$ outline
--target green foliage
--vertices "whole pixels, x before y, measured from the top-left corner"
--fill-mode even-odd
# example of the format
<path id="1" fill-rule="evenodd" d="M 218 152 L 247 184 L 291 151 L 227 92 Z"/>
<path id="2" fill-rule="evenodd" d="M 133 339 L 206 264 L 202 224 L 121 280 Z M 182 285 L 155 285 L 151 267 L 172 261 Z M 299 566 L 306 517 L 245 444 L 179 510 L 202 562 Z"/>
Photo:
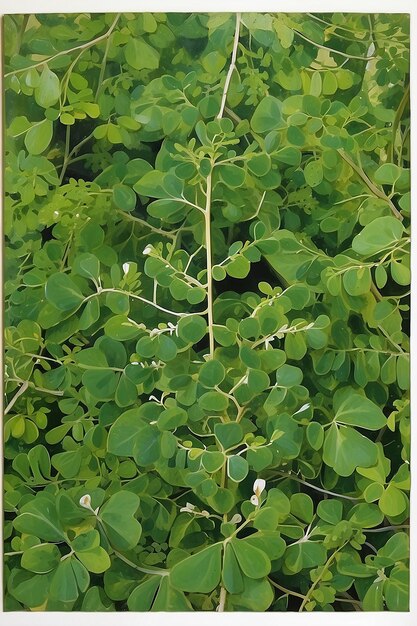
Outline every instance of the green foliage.
<path id="1" fill-rule="evenodd" d="M 85 13 L 5 16 L 4 24 L 6 128 L 5 145 L 5 436 L 5 610 L 88 611 L 408 611 L 409 417 L 410 172 L 409 49 L 407 14 L 305 14 Z"/>

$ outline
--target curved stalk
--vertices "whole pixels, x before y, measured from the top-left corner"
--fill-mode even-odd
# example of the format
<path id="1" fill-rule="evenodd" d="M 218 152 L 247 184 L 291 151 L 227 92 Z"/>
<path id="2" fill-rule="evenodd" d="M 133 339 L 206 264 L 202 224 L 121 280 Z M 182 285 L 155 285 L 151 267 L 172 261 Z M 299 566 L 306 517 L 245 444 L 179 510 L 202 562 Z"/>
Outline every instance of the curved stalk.
<path id="1" fill-rule="evenodd" d="M 237 12 L 236 17 L 236 21 L 234 38 L 231 61 L 226 78 L 223 91 L 220 109 L 216 119 L 221 119 L 223 116 L 226 103 L 227 95 L 233 73 L 236 67 L 237 48 L 238 48 L 240 28 L 241 14 Z"/>
<path id="2" fill-rule="evenodd" d="M 205 214 L 205 233 L 206 253 L 207 275 L 207 298 L 208 320 L 209 346 L 210 354 L 210 358 L 213 358 L 215 345 L 214 344 L 214 330 L 213 307 L 213 300 L 212 257 L 211 234 L 211 192 L 212 174 L 210 173 L 207 178 L 207 179 Z"/>
<path id="3" fill-rule="evenodd" d="M 52 61 L 61 56 L 69 54 L 77 50 L 82 50 L 87 49 L 99 43 L 109 37 L 113 31 L 119 19 L 121 14 L 117 14 L 113 22 L 108 30 L 102 35 L 89 42 L 74 47 L 70 49 L 63 50 L 43 60 L 29 66 L 12 71 L 5 74 L 4 78 L 21 73 L 34 68 L 39 67 Z"/>

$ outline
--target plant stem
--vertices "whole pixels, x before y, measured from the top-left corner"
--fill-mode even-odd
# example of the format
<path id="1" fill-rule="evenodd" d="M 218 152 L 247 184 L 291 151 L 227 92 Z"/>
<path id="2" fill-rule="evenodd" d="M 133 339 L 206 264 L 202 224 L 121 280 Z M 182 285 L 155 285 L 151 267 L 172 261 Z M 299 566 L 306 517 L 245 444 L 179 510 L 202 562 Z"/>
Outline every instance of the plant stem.
<path id="1" fill-rule="evenodd" d="M 81 50 L 89 48 L 99 43 L 109 37 L 114 29 L 120 17 L 118 13 L 115 19 L 109 29 L 102 35 L 96 38 L 89 42 L 74 47 L 70 49 L 63 50 L 54 55 L 36 63 L 27 67 L 18 69 L 5 74 L 4 78 L 24 72 L 30 69 L 38 67 L 49 63 L 59 57 L 65 55 L 69 54 L 77 50 Z"/>
<path id="2" fill-rule="evenodd" d="M 337 149 L 338 152 L 344 161 L 350 165 L 350 166 L 359 176 L 365 183 L 369 189 L 373 192 L 375 196 L 383 200 L 388 203 L 393 214 L 396 218 L 402 221 L 403 217 L 397 209 L 390 198 L 370 180 L 364 171 L 341 149 Z"/>
<path id="3" fill-rule="evenodd" d="M 4 410 L 4 414 L 7 414 L 11 409 L 14 405 L 18 398 L 25 392 L 28 387 L 29 383 L 28 381 L 23 381 L 22 385 L 21 386 L 16 393 Z"/>
<path id="4" fill-rule="evenodd" d="M 221 585 L 220 591 L 219 604 L 217 610 L 219 612 L 224 612 L 225 607 L 226 597 L 227 593 L 225 588 L 222 586 Z"/>
<path id="5" fill-rule="evenodd" d="M 294 480 L 310 488 L 319 492 L 349 500 L 354 501 L 359 501 L 363 499 L 338 493 L 327 490 L 316 486 L 292 474 L 284 472 L 277 472 L 281 477 Z"/>
<path id="6" fill-rule="evenodd" d="M 236 13 L 236 21 L 234 39 L 231 60 L 224 86 L 221 103 L 220 110 L 217 116 L 217 119 L 221 119 L 223 116 L 226 103 L 227 95 L 233 73 L 236 67 L 237 47 L 238 49 L 240 27 L 241 17 L 241 13 Z"/>
<path id="7" fill-rule="evenodd" d="M 410 528 L 410 525 L 404 524 L 406 525 L 394 525 L 386 526 L 382 528 L 370 529 L 364 529 L 365 534 L 366 533 L 375 533 L 392 531 L 396 531 L 401 528 L 408 529 Z"/>
<path id="8" fill-rule="evenodd" d="M 169 570 L 162 570 L 154 569 L 156 570 L 141 567 L 131 561 L 119 552 L 114 550 L 116 557 L 123 561 L 131 567 L 137 570 L 146 574 L 156 575 L 163 576 L 169 576 Z"/>
<path id="9" fill-rule="evenodd" d="M 60 175 L 59 184 L 62 185 L 63 180 L 68 164 L 69 157 L 70 143 L 70 125 L 67 125 L 66 129 L 65 144 L 64 160 Z"/>
<path id="10" fill-rule="evenodd" d="M 185 317 L 196 314 L 194 313 L 181 313 L 170 310 L 163 307 L 147 299 L 127 291 L 119 289 L 110 288 L 106 288 L 89 295 L 83 299 L 80 306 L 88 301 L 94 297 L 96 297 L 103 293 L 121 293 L 127 295 L 132 298 L 138 300 L 158 309 L 168 314 L 178 317 Z M 208 311 L 202 311 L 197 313 L 203 315 Z"/>
<path id="11" fill-rule="evenodd" d="M 388 149 L 387 161 L 394 163 L 394 157 L 395 143 L 397 132 L 401 122 L 401 119 L 410 96 L 410 85 L 409 83 L 404 93 L 399 106 L 396 113 L 392 128 L 392 138 L 391 143 Z"/>
<path id="12" fill-rule="evenodd" d="M 322 568 L 320 575 L 316 578 L 312 585 L 305 596 L 303 601 L 300 607 L 299 612 L 303 611 L 313 592 L 316 587 L 322 579 L 324 575 L 327 571 L 336 555 L 349 541 L 345 541 L 343 544 L 332 553 Z"/>
<path id="13" fill-rule="evenodd" d="M 351 55 L 335 49 L 328 47 L 322 45 L 308 38 L 298 31 L 294 29 L 294 34 L 300 37 L 309 43 L 319 48 L 339 55 L 344 57 L 348 59 L 355 59 L 364 61 L 368 61 L 374 59 L 374 56 L 364 57 L 355 55 Z"/>
<path id="14" fill-rule="evenodd" d="M 298 597 L 304 600 L 305 596 L 297 592 L 288 589 L 280 585 L 272 579 L 268 577 L 269 582 L 275 587 L 287 595 L 292 595 L 296 597 Z"/>
<path id="15" fill-rule="evenodd" d="M 206 248 L 207 270 L 207 297 L 209 344 L 210 358 L 213 358 L 214 354 L 214 330 L 213 307 L 213 290 L 212 267 L 211 227 L 211 192 L 212 174 L 210 173 L 207 178 L 207 179 L 205 214 L 205 238 Z"/>

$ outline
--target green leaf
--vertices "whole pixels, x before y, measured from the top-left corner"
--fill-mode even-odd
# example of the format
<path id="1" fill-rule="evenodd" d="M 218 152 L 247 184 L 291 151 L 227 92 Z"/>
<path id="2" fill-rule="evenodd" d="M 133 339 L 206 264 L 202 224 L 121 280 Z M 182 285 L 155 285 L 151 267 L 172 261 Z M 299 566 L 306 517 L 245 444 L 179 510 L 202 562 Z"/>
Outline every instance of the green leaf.
<path id="1" fill-rule="evenodd" d="M 392 163 L 385 163 L 379 167 L 376 171 L 374 175 L 374 181 L 380 184 L 385 184 L 394 185 L 401 175 L 401 168 L 396 165 Z"/>
<path id="2" fill-rule="evenodd" d="M 216 438 L 223 447 L 226 450 L 239 443 L 243 440 L 243 431 L 242 427 L 239 423 L 233 422 L 223 424 L 221 423 L 215 424 L 214 429 L 214 433 Z"/>
<path id="3" fill-rule="evenodd" d="M 243 279 L 249 274 L 250 270 L 250 262 L 243 256 L 238 256 L 231 261 L 225 266 L 228 275 L 234 278 Z"/>
<path id="4" fill-rule="evenodd" d="M 22 604 L 30 608 L 35 608 L 43 605 L 48 596 L 50 583 L 50 576 L 38 575 L 15 568 L 12 572 L 8 581 L 8 591 L 12 597 Z"/>
<path id="5" fill-rule="evenodd" d="M 140 430 L 139 437 L 136 439 L 133 451 L 133 457 L 138 464 L 144 466 L 154 463 L 158 460 L 160 453 L 160 436 L 158 430 L 149 426 L 145 426 Z"/>
<path id="6" fill-rule="evenodd" d="M 98 530 L 91 530 L 76 537 L 72 543 L 72 547 L 77 557 L 84 567 L 90 572 L 98 574 L 103 572 L 110 568 L 111 564 L 110 558 L 108 554 L 100 545 L 100 536 Z"/>
<path id="7" fill-rule="evenodd" d="M 73 271 L 77 274 L 86 278 L 94 280 L 98 280 L 100 275 L 100 263 L 98 259 L 95 255 L 88 253 L 83 253 L 75 257 L 73 265 Z"/>
<path id="8" fill-rule="evenodd" d="M 281 107 L 281 102 L 276 98 L 272 96 L 267 96 L 262 98 L 253 115 L 251 121 L 251 125 L 254 132 L 259 133 L 265 133 L 274 129 L 280 128 L 282 124 Z"/>
<path id="9" fill-rule="evenodd" d="M 80 306 L 84 299 L 84 297 L 75 283 L 71 280 L 67 274 L 52 274 L 48 280 L 45 287 L 45 295 L 47 300 L 58 309 L 62 311 L 68 311 Z"/>
<path id="10" fill-rule="evenodd" d="M 331 524 L 335 525 L 341 521 L 343 513 L 343 509 L 342 502 L 338 500 L 333 499 L 329 499 L 320 501 L 317 507 L 317 515 L 323 520 Z"/>
<path id="11" fill-rule="evenodd" d="M 352 268 L 343 273 L 343 285 L 349 295 L 357 296 L 369 293 L 372 281 L 371 273 L 369 267 L 364 267 L 360 268 Z"/>
<path id="12" fill-rule="evenodd" d="M 148 44 L 141 38 L 137 38 L 131 37 L 126 45 L 124 49 L 124 53 L 126 61 L 130 66 L 136 70 L 146 69 L 153 70 L 157 69 L 159 65 L 160 56 L 157 50 Z"/>
<path id="13" fill-rule="evenodd" d="M 117 341 L 128 341 L 137 338 L 141 333 L 141 327 L 125 315 L 117 315 L 110 318 L 106 323 L 104 328 L 106 335 Z"/>
<path id="14" fill-rule="evenodd" d="M 126 407 L 133 404 L 137 401 L 138 395 L 136 384 L 130 379 L 125 370 L 121 375 L 118 382 L 115 394 L 115 400 L 118 406 L 122 407 Z"/>
<path id="15" fill-rule="evenodd" d="M 406 497 L 404 493 L 399 489 L 392 484 L 389 484 L 384 491 L 379 500 L 379 507 L 384 514 L 388 516 L 394 517 L 401 514 L 406 510 L 408 502 Z"/>
<path id="16" fill-rule="evenodd" d="M 371 584 L 364 597 L 362 606 L 364 611 L 382 611 L 384 607 L 383 588 L 383 581 L 380 580 Z"/>
<path id="17" fill-rule="evenodd" d="M 164 577 L 161 581 L 160 585 L 152 610 L 155 611 L 163 611 L 167 612 L 172 611 L 188 611 L 192 610 L 191 605 L 183 593 L 172 587 L 169 577 Z"/>
<path id="18" fill-rule="evenodd" d="M 118 208 L 124 211 L 130 212 L 135 209 L 137 200 L 136 195 L 132 188 L 127 186 L 128 185 L 121 184 L 113 186 L 113 200 L 117 208 Z"/>
<path id="19" fill-rule="evenodd" d="M 174 430 L 180 426 L 186 424 L 188 419 L 187 412 L 179 407 L 171 407 L 163 410 L 160 414 L 157 421 L 157 425 L 160 430 Z"/>
<path id="20" fill-rule="evenodd" d="M 305 165 L 304 170 L 304 174 L 305 180 L 308 185 L 313 188 L 317 186 L 322 182 L 323 178 L 323 169 L 321 161 L 310 161 Z"/>
<path id="21" fill-rule="evenodd" d="M 243 577 L 244 588 L 242 594 L 234 594 L 229 596 L 228 601 L 235 607 L 237 611 L 246 610 L 258 612 L 265 612 L 270 606 L 274 599 L 274 592 L 272 587 L 266 578 L 262 579 L 254 579 L 244 576 Z"/>
<path id="22" fill-rule="evenodd" d="M 245 479 L 249 471 L 248 461 L 242 457 L 237 455 L 233 455 L 228 458 L 227 471 L 229 478 L 235 482 L 240 482 Z"/>
<path id="23" fill-rule="evenodd" d="M 296 493 L 291 496 L 290 501 L 291 513 L 300 519 L 307 523 L 311 522 L 313 518 L 313 502 L 311 498 L 307 494 L 301 493 Z"/>
<path id="24" fill-rule="evenodd" d="M 58 101 L 60 94 L 60 82 L 57 75 L 49 69 L 48 65 L 45 64 L 38 84 L 34 92 L 35 100 L 38 105 L 46 109 L 53 106 Z"/>
<path id="25" fill-rule="evenodd" d="M 202 365 L 199 374 L 199 382 L 205 386 L 209 388 L 213 388 L 218 385 L 224 380 L 225 374 L 225 369 L 221 362 L 217 360 L 213 359 Z"/>
<path id="26" fill-rule="evenodd" d="M 370 430 L 378 430 L 382 428 L 386 425 L 386 419 L 380 407 L 367 398 L 355 392 L 351 389 L 344 388 L 335 394 L 334 402 L 335 416 L 335 422 L 352 426 L 356 426 Z"/>
<path id="27" fill-rule="evenodd" d="M 264 507 L 257 513 L 254 522 L 254 527 L 260 530 L 272 531 L 276 529 L 278 525 L 279 521 L 279 513 L 274 508 L 270 507 Z"/>
<path id="28" fill-rule="evenodd" d="M 119 375 L 110 369 L 98 369 L 96 370 L 92 369 L 84 372 L 82 376 L 82 382 L 85 386 L 88 392 L 95 398 L 103 400 L 109 400 L 113 399 L 119 380 Z"/>
<path id="29" fill-rule="evenodd" d="M 223 563 L 222 579 L 225 589 L 230 593 L 234 594 L 242 592 L 244 588 L 242 575 L 234 551 L 230 542 L 225 545 L 225 553 Z"/>
<path id="30" fill-rule="evenodd" d="M 373 504 L 361 503 L 354 506 L 349 513 L 348 518 L 350 520 L 354 527 L 361 528 L 371 528 L 380 524 L 383 519 L 383 515 L 377 506 Z"/>
<path id="31" fill-rule="evenodd" d="M 219 470 L 224 464 L 226 460 L 224 454 L 220 452 L 214 451 L 205 451 L 201 456 L 203 468 L 204 467 L 208 473 L 213 473 Z"/>
<path id="32" fill-rule="evenodd" d="M 402 565 L 398 565 L 393 568 L 388 579 L 384 584 L 384 591 L 385 599 L 388 610 L 393 611 L 409 611 L 409 570 Z"/>
<path id="33" fill-rule="evenodd" d="M 59 542 L 65 539 L 65 534 L 61 527 L 54 503 L 51 499 L 46 497 L 41 494 L 28 502 L 21 508 L 21 512 L 15 519 L 13 523 L 14 527 L 20 532 L 34 535 L 46 541 L 50 541 Z"/>
<path id="34" fill-rule="evenodd" d="M 211 391 L 205 393 L 200 397 L 199 404 L 202 409 L 206 411 L 225 411 L 227 408 L 229 403 L 229 399 L 224 395 L 219 392 L 215 391 Z"/>
<path id="35" fill-rule="evenodd" d="M 186 558 L 173 566 L 170 575 L 170 582 L 176 588 L 183 591 L 195 593 L 209 593 L 219 585 L 221 574 L 221 565 L 222 543 L 216 543 L 205 548 L 199 552 Z"/>
<path id="36" fill-rule="evenodd" d="M 232 164 L 225 164 L 227 165 L 222 165 L 219 169 L 220 178 L 228 187 L 232 188 L 236 188 L 242 186 L 245 180 L 245 173 L 244 169 Z"/>
<path id="37" fill-rule="evenodd" d="M 138 408 L 134 408 L 124 412 L 115 420 L 110 429 L 107 444 L 108 450 L 111 454 L 125 456 L 134 456 L 136 450 L 137 442 L 140 438 L 141 432 L 147 425 L 141 418 Z"/>
<path id="38" fill-rule="evenodd" d="M 134 547 L 138 544 L 142 531 L 141 525 L 134 517 L 139 505 L 139 499 L 137 495 L 129 491 L 119 491 L 110 498 L 101 509 L 99 515 L 105 528 L 106 534 L 112 546 L 118 550 L 125 551 Z"/>
<path id="39" fill-rule="evenodd" d="M 268 154 L 258 154 L 255 155 L 247 161 L 247 166 L 250 171 L 257 176 L 263 176 L 267 174 L 270 170 L 271 166 L 271 160 Z"/>
<path id="40" fill-rule="evenodd" d="M 132 592 L 129 597 L 127 602 L 129 611 L 149 611 L 152 605 L 161 581 L 161 577 L 155 575 L 138 585 Z"/>
<path id="41" fill-rule="evenodd" d="M 398 532 L 390 537 L 384 546 L 378 551 L 378 555 L 385 558 L 390 559 L 392 563 L 403 560 L 407 559 L 409 555 L 409 542 L 410 544 L 409 536 L 404 532 Z"/>
<path id="42" fill-rule="evenodd" d="M 28 152 L 32 155 L 39 155 L 47 149 L 51 142 L 53 134 L 53 122 L 45 118 L 42 122 L 33 125 L 28 131 L 25 136 L 24 142 Z"/>
<path id="43" fill-rule="evenodd" d="M 38 544 L 24 551 L 21 561 L 21 566 L 25 569 L 38 574 L 44 574 L 49 572 L 56 568 L 61 558 L 61 554 L 58 548 L 55 544 L 50 544 Z"/>
<path id="44" fill-rule="evenodd" d="M 226 63 L 226 58 L 217 51 L 213 51 L 202 57 L 201 61 L 203 66 L 206 71 L 216 76 L 221 72 L 224 67 Z"/>
<path id="45" fill-rule="evenodd" d="M 297 367 L 286 364 L 276 370 L 276 381 L 277 385 L 281 387 L 290 388 L 300 384 L 303 379 L 303 374 L 301 369 Z"/>
<path id="46" fill-rule="evenodd" d="M 256 579 L 266 577 L 269 573 L 271 568 L 271 564 L 269 559 L 263 551 L 253 546 L 247 540 L 234 538 L 230 541 L 240 568 L 244 574 L 250 578 Z"/>
<path id="47" fill-rule="evenodd" d="M 408 286 L 411 281 L 411 273 L 409 265 L 404 262 L 398 262 L 392 258 L 390 265 L 391 276 L 396 283 L 403 286 Z"/>
<path id="48" fill-rule="evenodd" d="M 326 433 L 323 450 L 323 459 L 326 464 L 334 469 L 337 474 L 341 476 L 349 476 L 354 472 L 357 466 L 365 467 L 369 467 L 375 464 L 377 460 L 377 448 L 374 443 L 349 426 L 343 426 L 339 427 L 333 423 Z"/>
<path id="49" fill-rule="evenodd" d="M 50 595 L 52 599 L 62 602 L 73 602 L 77 600 L 79 594 L 77 581 L 72 564 L 72 558 L 68 558 L 67 560 L 61 561 L 56 570 L 51 582 Z"/>
<path id="50" fill-rule="evenodd" d="M 249 390 L 253 393 L 259 393 L 267 389 L 270 385 L 270 381 L 269 377 L 267 373 L 261 370 L 249 369 L 247 376 L 247 383 Z"/>
<path id="51" fill-rule="evenodd" d="M 352 244 L 353 250 L 358 253 L 367 257 L 381 252 L 389 248 L 401 239 L 404 229 L 402 223 L 397 219 L 390 216 L 384 216 L 375 219 L 364 227 L 362 231 L 354 237 Z"/>
<path id="52" fill-rule="evenodd" d="M 207 329 L 207 322 L 203 317 L 196 315 L 190 315 L 180 319 L 177 327 L 178 335 L 181 339 L 187 343 L 197 343 L 206 335 Z"/>
<path id="53" fill-rule="evenodd" d="M 311 569 L 324 564 L 326 562 L 327 554 L 324 545 L 320 542 L 307 540 L 299 543 L 295 543 L 289 546 L 288 547 L 285 554 L 285 565 L 293 574 L 299 572 L 304 569 Z"/>

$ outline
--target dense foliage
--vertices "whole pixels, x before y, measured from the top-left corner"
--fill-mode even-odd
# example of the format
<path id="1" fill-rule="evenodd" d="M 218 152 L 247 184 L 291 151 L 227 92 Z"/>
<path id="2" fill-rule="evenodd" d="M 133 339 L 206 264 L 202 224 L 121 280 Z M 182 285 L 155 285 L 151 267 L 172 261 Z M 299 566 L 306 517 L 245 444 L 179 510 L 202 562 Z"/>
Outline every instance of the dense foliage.
<path id="1" fill-rule="evenodd" d="M 7 610 L 160 611 L 298 611 L 408 610 L 409 373 L 409 51 L 408 16 L 344 14 L 177 14 L 12 15 L 5 18 L 6 162 L 5 232 L 6 236 L 5 568 Z"/>

